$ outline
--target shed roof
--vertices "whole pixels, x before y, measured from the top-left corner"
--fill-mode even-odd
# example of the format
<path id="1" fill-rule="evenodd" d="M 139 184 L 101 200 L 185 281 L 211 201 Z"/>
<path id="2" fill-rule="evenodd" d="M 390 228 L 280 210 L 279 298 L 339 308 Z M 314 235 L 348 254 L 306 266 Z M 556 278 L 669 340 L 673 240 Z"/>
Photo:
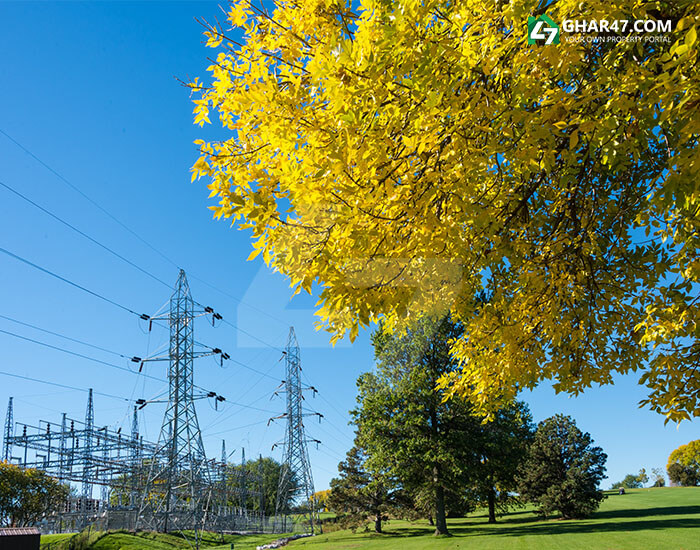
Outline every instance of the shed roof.
<path id="1" fill-rule="evenodd" d="M 30 535 L 39 535 L 40 533 L 37 527 L 0 527 L 0 537 L 5 536 Z"/>

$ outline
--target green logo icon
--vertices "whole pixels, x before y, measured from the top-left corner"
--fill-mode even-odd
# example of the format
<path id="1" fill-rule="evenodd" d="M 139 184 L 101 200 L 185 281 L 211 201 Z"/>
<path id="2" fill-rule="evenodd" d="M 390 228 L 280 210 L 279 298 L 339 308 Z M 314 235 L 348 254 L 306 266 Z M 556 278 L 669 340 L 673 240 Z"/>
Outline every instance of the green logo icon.
<path id="1" fill-rule="evenodd" d="M 532 44 L 543 43 L 547 45 L 560 43 L 560 28 L 548 15 L 544 14 L 538 17 L 528 17 L 528 44 Z"/>

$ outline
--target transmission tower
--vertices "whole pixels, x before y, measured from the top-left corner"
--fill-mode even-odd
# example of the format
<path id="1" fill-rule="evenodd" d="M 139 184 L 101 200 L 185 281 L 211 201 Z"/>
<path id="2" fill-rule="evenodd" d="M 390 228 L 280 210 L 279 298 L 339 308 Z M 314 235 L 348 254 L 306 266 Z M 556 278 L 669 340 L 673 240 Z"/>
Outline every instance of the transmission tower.
<path id="1" fill-rule="evenodd" d="M 86 502 L 91 497 L 92 489 L 92 475 L 93 459 L 92 438 L 94 426 L 94 416 L 93 391 L 90 387 L 85 419 L 85 437 L 83 449 L 84 464 L 82 484 L 82 492 L 83 502 Z"/>
<path id="2" fill-rule="evenodd" d="M 306 517 L 313 534 L 316 512 L 312 497 L 314 489 L 307 444 L 309 442 L 321 443 L 317 440 L 306 438 L 303 420 L 305 416 L 315 415 L 321 418 L 319 413 L 305 413 L 303 406 L 303 390 L 317 391 L 312 387 L 303 387 L 301 383 L 301 368 L 299 347 L 294 328 L 291 326 L 285 351 L 286 377 L 283 390 L 286 395 L 287 412 L 276 418 L 286 418 L 287 424 L 283 447 L 283 458 L 276 500 L 275 517 L 282 517 L 286 527 L 286 517 L 290 514 L 292 505 Z"/>
<path id="3" fill-rule="evenodd" d="M 247 475 L 245 453 L 245 447 L 242 450 L 241 464 L 240 475 L 240 506 L 244 511 L 247 510 L 248 491 L 247 486 Z"/>
<path id="4" fill-rule="evenodd" d="M 12 446 L 11 442 L 13 435 L 14 422 L 13 417 L 13 397 L 10 397 L 9 400 L 6 417 L 4 431 L 2 461 L 9 463 L 11 460 L 12 456 Z"/>
<path id="5" fill-rule="evenodd" d="M 150 322 L 167 320 L 170 328 L 169 356 L 144 360 L 149 361 L 165 360 L 169 362 L 169 396 L 155 455 L 151 459 L 151 467 L 142 497 L 141 516 L 150 518 L 151 528 L 165 532 L 179 528 L 195 529 L 205 520 L 211 500 L 212 482 L 215 475 L 206 457 L 195 408 L 195 399 L 213 397 L 222 402 L 224 398 L 213 393 L 197 395 L 193 380 L 194 358 L 218 354 L 225 358 L 229 357 L 216 347 L 204 352 L 195 352 L 194 331 L 194 321 L 196 317 L 212 314 L 212 320 L 222 318 L 210 308 L 201 307 L 193 301 L 185 273 L 181 270 L 170 301 L 170 310 L 168 316 L 151 318 Z"/>

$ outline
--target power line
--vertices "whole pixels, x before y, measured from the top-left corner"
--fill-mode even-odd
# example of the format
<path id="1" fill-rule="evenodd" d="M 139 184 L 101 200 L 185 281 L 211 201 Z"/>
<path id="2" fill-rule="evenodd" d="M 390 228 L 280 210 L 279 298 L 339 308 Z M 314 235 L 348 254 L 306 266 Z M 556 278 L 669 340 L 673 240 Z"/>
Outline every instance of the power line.
<path id="1" fill-rule="evenodd" d="M 67 389 L 89 393 L 89 389 L 80 388 L 46 380 L 37 379 L 21 375 L 0 371 L 0 375 L 21 379 Z M 127 398 L 114 395 L 93 390 L 93 393 L 106 397 L 129 402 L 133 400 Z"/>
<path id="2" fill-rule="evenodd" d="M 12 142 L 66 184 L 101 211 L 111 219 L 164 259 L 177 268 L 180 268 L 177 264 L 131 229 L 113 215 L 58 172 L 42 160 L 36 155 L 0 128 L 1 133 Z"/>
<path id="3" fill-rule="evenodd" d="M 137 316 L 145 320 L 147 320 L 151 317 L 145 314 L 140 314 L 133 310 L 98 293 L 88 289 L 72 281 L 15 254 L 4 248 L 0 247 L 0 252 L 5 254 L 34 268 L 45 273 L 70 285 L 96 297 L 119 308 Z"/>
<path id="4" fill-rule="evenodd" d="M 318 393 L 319 397 L 327 403 L 336 413 L 349 422 L 352 422 L 347 413 L 342 412 L 330 401 L 324 397 L 323 393 L 319 391 Z M 310 386 L 311 382 L 306 375 L 306 373 L 302 371 L 302 376 Z"/>
<path id="5" fill-rule="evenodd" d="M 42 206 L 33 201 L 7 184 L 0 180 L 1 185 L 16 195 L 43 212 L 74 231 L 98 246 L 102 248 L 126 263 L 167 287 L 172 288 L 169 284 L 115 251 L 79 229 Z"/>
<path id="6" fill-rule="evenodd" d="M 269 318 L 278 322 L 285 326 L 289 326 L 287 322 L 253 305 L 243 301 L 229 293 L 206 281 L 196 276 L 197 275 L 190 274 L 190 277 L 202 283 L 223 295 L 228 297 L 233 300 L 239 304 L 247 307 L 262 314 Z"/>
<path id="7" fill-rule="evenodd" d="M 167 383 L 167 381 L 163 379 L 146 374 L 141 373 L 137 373 L 127 368 L 82 354 L 43 342 L 8 331 L 0 329 L 0 333 L 2 333 L 23 340 L 45 347 L 94 362 L 113 368 L 141 376 L 161 382 Z"/>
<path id="8" fill-rule="evenodd" d="M 132 359 L 125 355 L 99 346 L 57 333 L 19 320 L 0 314 L 0 318 L 13 322 L 17 324 L 31 328 L 76 343 L 83 345 L 114 355 L 127 359 Z"/>
<path id="9" fill-rule="evenodd" d="M 229 360 L 245 368 L 262 376 L 262 377 L 266 377 L 274 380 L 279 382 L 280 378 L 267 374 L 271 371 L 268 370 L 268 373 L 261 371 L 242 362 L 232 358 L 229 359 Z"/>
<path id="10" fill-rule="evenodd" d="M 267 420 L 263 420 L 256 422 L 231 428 L 217 432 L 212 433 L 207 435 L 206 437 L 212 437 L 226 433 L 228 433 L 242 429 L 250 427 L 267 423 Z"/>
<path id="11" fill-rule="evenodd" d="M 85 193 L 78 187 L 40 158 L 34 153 L 0 128 L 0 133 L 49 171 L 116 223 L 133 236 L 173 266 L 179 269 L 182 267 L 165 254 L 142 237 L 112 214 L 105 208 Z M 212 284 L 190 273 L 190 277 L 199 281 L 220 293 L 232 299 L 238 303 L 254 310 L 286 326 L 288 324 L 283 320 L 278 318 L 259 308 L 245 302 Z M 62 220 L 58 220 L 63 223 L 67 223 Z"/>
<path id="12" fill-rule="evenodd" d="M 281 347 L 275 346 L 239 327 L 229 321 L 223 317 L 222 322 L 243 333 L 257 341 L 269 347 L 282 353 L 286 353 Z"/>
<path id="13" fill-rule="evenodd" d="M 276 411 L 254 407 L 253 404 L 259 402 L 264 398 L 269 396 L 269 392 L 265 392 L 260 396 L 255 399 L 248 404 L 244 404 L 236 402 L 227 401 L 227 403 L 243 408 L 268 413 L 275 414 L 279 413 Z M 205 425 L 204 430 L 208 430 L 228 420 L 239 413 L 241 410 L 235 410 L 211 422 L 206 427 Z M 265 422 L 270 421 L 266 417 Z"/>
<path id="14" fill-rule="evenodd" d="M 168 384 L 168 381 L 161 378 L 139 372 L 132 371 L 131 369 L 117 365 L 92 357 L 43 342 L 8 331 L 0 329 L 0 333 L 4 334 L 26 341 L 71 355 L 101 364 L 108 367 L 120 370 L 139 376 Z M 215 393 L 197 385 L 192 386 L 208 394 L 211 393 Z M 131 362 L 138 358 L 130 358 Z"/>

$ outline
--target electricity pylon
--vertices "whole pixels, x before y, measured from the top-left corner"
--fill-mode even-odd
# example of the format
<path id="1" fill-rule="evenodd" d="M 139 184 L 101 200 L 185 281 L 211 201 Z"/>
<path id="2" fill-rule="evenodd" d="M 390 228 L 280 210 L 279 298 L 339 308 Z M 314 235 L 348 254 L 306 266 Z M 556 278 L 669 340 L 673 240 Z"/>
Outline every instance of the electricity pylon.
<path id="1" fill-rule="evenodd" d="M 94 409 L 93 396 L 93 391 L 90 387 L 85 419 L 85 431 L 86 435 L 83 450 L 84 467 L 83 472 L 82 488 L 83 506 L 85 507 L 87 502 L 92 496 L 92 488 L 93 450 Z"/>
<path id="2" fill-rule="evenodd" d="M 294 328 L 291 326 L 285 351 L 286 377 L 283 390 L 286 395 L 287 412 L 276 418 L 286 418 L 287 422 L 283 450 L 283 459 L 276 499 L 275 516 L 283 518 L 284 526 L 282 530 L 286 530 L 286 517 L 290 514 L 292 506 L 309 521 L 311 531 L 313 534 L 316 518 L 316 512 L 313 500 L 314 487 L 307 445 L 309 441 L 319 443 L 316 439 L 306 439 L 303 417 L 315 415 L 321 418 L 319 413 L 305 413 L 303 406 L 303 390 L 317 391 L 312 387 L 303 387 L 301 383 L 301 368 L 299 347 Z"/>
<path id="3" fill-rule="evenodd" d="M 9 463 L 12 458 L 12 446 L 11 442 L 13 435 L 14 426 L 13 411 L 13 397 L 9 398 L 4 430 L 3 445 L 3 451 L 2 460 Z"/>
<path id="4" fill-rule="evenodd" d="M 194 331 L 194 321 L 196 317 L 211 314 L 215 320 L 222 318 L 210 308 L 203 308 L 195 304 L 191 295 L 185 272 L 181 270 L 171 298 L 169 315 L 162 317 L 153 317 L 150 321 L 168 320 L 170 329 L 170 344 L 168 356 L 143 360 L 150 361 L 165 360 L 169 362 L 169 396 L 155 455 L 151 459 L 150 470 L 142 498 L 140 517 L 149 518 L 151 528 L 165 532 L 175 529 L 196 529 L 203 524 L 211 504 L 212 472 L 206 457 L 195 408 L 195 399 L 210 397 L 223 398 L 214 394 L 196 394 L 193 380 L 194 358 L 221 353 L 223 359 L 229 357 L 216 347 L 206 352 L 195 352 Z"/>

